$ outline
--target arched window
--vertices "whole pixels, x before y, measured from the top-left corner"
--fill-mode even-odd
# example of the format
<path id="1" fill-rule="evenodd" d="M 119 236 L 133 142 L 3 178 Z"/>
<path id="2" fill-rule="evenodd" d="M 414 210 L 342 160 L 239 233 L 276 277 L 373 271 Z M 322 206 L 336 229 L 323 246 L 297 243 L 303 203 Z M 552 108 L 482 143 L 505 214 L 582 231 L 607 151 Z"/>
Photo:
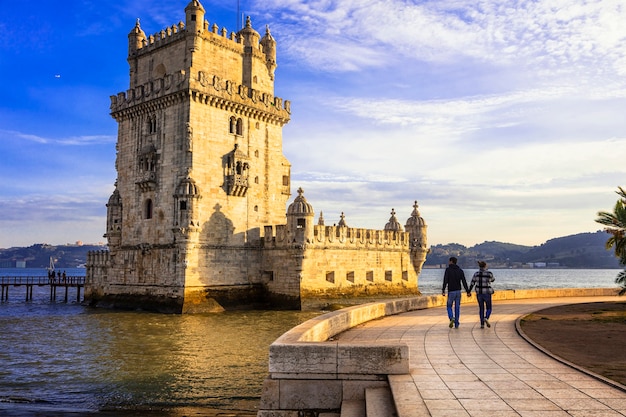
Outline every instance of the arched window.
<path id="1" fill-rule="evenodd" d="M 239 135 L 243 135 L 243 122 L 241 118 L 238 118 L 236 122 L 236 134 Z"/>
<path id="2" fill-rule="evenodd" d="M 229 126 L 229 133 L 234 134 L 236 134 L 237 125 L 237 121 L 235 117 L 233 116 L 230 117 Z"/>
<path id="3" fill-rule="evenodd" d="M 147 126 L 148 134 L 152 134 L 156 133 L 157 128 L 157 124 L 156 115 L 153 115 L 148 117 L 148 121 Z"/>
<path id="4" fill-rule="evenodd" d="M 144 207 L 144 218 L 147 219 L 151 219 L 153 215 L 153 204 L 151 199 L 147 199 L 145 202 Z"/>

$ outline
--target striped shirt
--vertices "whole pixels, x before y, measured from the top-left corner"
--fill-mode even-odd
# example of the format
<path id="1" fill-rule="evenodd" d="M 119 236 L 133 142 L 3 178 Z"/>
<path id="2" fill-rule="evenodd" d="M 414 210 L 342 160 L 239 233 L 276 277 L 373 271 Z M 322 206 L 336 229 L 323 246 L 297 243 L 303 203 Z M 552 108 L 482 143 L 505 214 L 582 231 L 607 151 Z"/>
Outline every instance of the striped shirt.
<path id="1" fill-rule="evenodd" d="M 480 270 L 474 273 L 470 286 L 469 292 L 475 287 L 476 294 L 488 294 L 493 293 L 490 283 L 494 281 L 495 279 L 492 273 L 484 269 L 480 269 Z"/>

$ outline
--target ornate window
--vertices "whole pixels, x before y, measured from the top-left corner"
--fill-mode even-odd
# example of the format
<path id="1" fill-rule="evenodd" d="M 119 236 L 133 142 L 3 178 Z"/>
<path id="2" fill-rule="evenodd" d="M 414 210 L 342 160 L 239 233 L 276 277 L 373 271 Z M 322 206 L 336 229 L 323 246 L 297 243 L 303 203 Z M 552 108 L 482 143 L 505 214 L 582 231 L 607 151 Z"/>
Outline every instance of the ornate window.
<path id="1" fill-rule="evenodd" d="M 143 191 L 154 190 L 156 183 L 156 175 L 158 155 L 156 148 L 153 144 L 149 144 L 141 150 L 138 156 L 138 177 L 136 182 Z"/>
<path id="2" fill-rule="evenodd" d="M 235 196 L 245 196 L 249 186 L 249 174 L 250 170 L 249 157 L 239 149 L 237 144 L 235 144 L 235 148 L 231 153 L 227 155 L 226 162 L 225 182 L 228 194 Z"/>

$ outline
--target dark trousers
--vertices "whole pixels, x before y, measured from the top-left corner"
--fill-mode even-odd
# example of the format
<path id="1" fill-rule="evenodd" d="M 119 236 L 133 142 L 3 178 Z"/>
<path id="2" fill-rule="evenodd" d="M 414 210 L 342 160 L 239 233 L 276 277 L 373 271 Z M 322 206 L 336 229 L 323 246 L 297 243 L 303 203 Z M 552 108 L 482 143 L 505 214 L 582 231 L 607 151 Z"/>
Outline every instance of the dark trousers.
<path id="1" fill-rule="evenodd" d="M 479 308 L 479 312 L 481 325 L 483 325 L 485 319 L 489 319 L 492 311 L 492 294 L 476 294 L 477 299 Z"/>

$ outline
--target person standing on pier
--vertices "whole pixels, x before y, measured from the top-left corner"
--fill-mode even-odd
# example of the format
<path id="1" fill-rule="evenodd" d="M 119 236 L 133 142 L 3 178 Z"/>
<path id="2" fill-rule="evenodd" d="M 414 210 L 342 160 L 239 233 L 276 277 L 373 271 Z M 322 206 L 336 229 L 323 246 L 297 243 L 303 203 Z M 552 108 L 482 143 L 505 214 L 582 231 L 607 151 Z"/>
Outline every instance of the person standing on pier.
<path id="1" fill-rule="evenodd" d="M 487 271 L 487 263 L 483 261 L 478 261 L 479 271 L 474 273 L 468 292 L 468 296 L 471 296 L 471 290 L 475 287 L 476 296 L 479 308 L 479 312 L 481 328 L 484 328 L 484 326 L 491 327 L 489 320 L 492 310 L 492 298 L 493 290 L 491 284 L 495 279 L 491 271 Z"/>
<path id="2" fill-rule="evenodd" d="M 445 295 L 446 287 L 448 288 L 447 309 L 448 317 L 450 321 L 449 326 L 450 328 L 454 327 L 458 329 L 459 325 L 460 308 L 461 296 L 461 284 L 467 293 L 469 291 L 467 283 L 463 270 L 457 265 L 457 257 L 449 257 L 449 264 L 445 271 L 442 290 L 442 295 Z M 453 304 L 454 306 L 454 313 L 453 310 Z"/>

